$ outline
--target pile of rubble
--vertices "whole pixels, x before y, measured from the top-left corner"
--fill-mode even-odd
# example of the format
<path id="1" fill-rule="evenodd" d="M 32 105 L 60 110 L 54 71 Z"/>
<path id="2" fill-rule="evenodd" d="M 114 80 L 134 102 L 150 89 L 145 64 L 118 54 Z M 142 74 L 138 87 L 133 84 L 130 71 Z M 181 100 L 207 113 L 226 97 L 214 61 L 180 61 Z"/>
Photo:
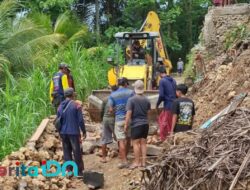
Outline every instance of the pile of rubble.
<path id="1" fill-rule="evenodd" d="M 213 124 L 213 126 L 206 130 L 199 130 L 193 133 L 199 133 L 200 137 L 196 138 L 189 142 L 179 146 L 172 146 L 163 156 L 158 163 L 147 168 L 144 172 L 143 181 L 146 189 L 149 190 L 157 189 L 161 190 L 182 189 L 222 189 L 220 190 L 229 189 L 245 189 L 250 186 L 248 184 L 250 173 L 248 169 L 250 160 L 250 125 L 250 109 L 241 109 L 238 109 L 234 112 L 229 114 L 221 120 Z"/>
<path id="2" fill-rule="evenodd" d="M 223 63 L 227 56 L 221 56 L 207 63 L 207 67 L 211 67 L 209 71 L 206 74 L 204 79 L 193 86 L 191 90 L 191 96 L 196 104 L 197 114 L 195 126 L 199 126 L 205 122 L 208 119 L 226 107 L 235 96 L 241 93 L 247 93 L 250 88 L 250 80 L 249 82 L 250 74 L 250 50 L 246 49 L 248 50 L 243 51 L 240 55 L 236 57 L 234 62 L 227 63 Z M 242 105 L 246 107 L 250 107 L 250 99 L 248 96 L 244 101 Z"/>
<path id="3" fill-rule="evenodd" d="M 42 135 L 38 137 L 37 141 L 33 142 L 28 141 L 25 147 L 20 148 L 18 151 L 12 153 L 4 158 L 0 164 L 2 170 L 0 172 L 2 174 L 4 174 L 7 168 L 7 175 L 1 175 L 0 180 L 0 190 L 33 190 L 37 189 L 42 190 L 47 190 L 68 189 L 72 188 L 76 185 L 76 181 L 62 176 L 54 177 L 51 178 L 43 176 L 41 166 L 44 161 L 50 160 L 54 160 L 63 165 L 63 156 L 62 145 L 60 140 L 59 133 L 55 129 L 54 124 L 53 126 L 54 117 L 52 117 L 46 126 L 44 130 L 41 131 Z M 88 138 L 84 141 L 83 146 L 84 154 L 93 153 L 99 145 L 97 143 L 100 138 L 100 134 L 98 131 L 98 126 L 93 124 L 87 124 Z M 21 164 L 26 167 L 30 167 L 34 166 L 38 167 L 38 177 L 30 177 L 27 173 L 27 169 L 24 176 L 20 168 Z M 85 118 L 85 123 L 91 123 L 87 112 L 84 112 Z M 46 172 L 55 172 L 57 168 L 53 167 Z M 16 170 L 19 166 L 19 176 L 16 176 Z M 12 166 L 13 170 L 10 177 L 9 170 Z"/>
<path id="4" fill-rule="evenodd" d="M 1 163 L 1 167 L 15 167 L 14 169 L 22 164 L 27 167 L 36 166 L 39 168 L 38 171 L 39 172 L 38 177 L 30 177 L 26 172 L 24 177 L 23 174 L 19 173 L 19 176 L 16 176 L 16 170 L 9 176 L 0 177 L 0 189 L 3 190 L 17 190 L 15 189 L 24 190 L 46 189 L 48 190 L 67 189 L 72 186 L 71 182 L 68 178 L 59 176 L 60 177 L 47 178 L 42 175 L 42 171 L 41 166 L 43 161 L 50 160 L 54 160 L 60 162 L 58 163 L 63 163 L 63 154 L 61 144 L 58 133 L 55 132 L 55 128 L 51 123 L 45 130 L 43 134 L 39 139 L 39 141 L 35 144 L 27 144 L 27 146 L 21 148 L 17 151 L 12 153 L 4 158 Z M 52 167 L 48 172 L 55 172 L 56 168 Z"/>

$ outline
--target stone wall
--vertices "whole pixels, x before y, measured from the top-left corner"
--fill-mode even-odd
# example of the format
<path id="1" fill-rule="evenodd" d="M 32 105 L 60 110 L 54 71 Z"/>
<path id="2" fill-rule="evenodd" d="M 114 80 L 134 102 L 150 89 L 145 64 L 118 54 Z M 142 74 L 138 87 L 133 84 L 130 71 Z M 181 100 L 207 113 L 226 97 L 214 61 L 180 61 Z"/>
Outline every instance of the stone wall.
<path id="1" fill-rule="evenodd" d="M 248 4 L 236 4 L 238 5 L 234 5 L 225 7 L 211 7 L 208 12 L 208 13 L 205 18 L 205 21 L 203 31 L 203 39 L 204 45 L 209 53 L 218 55 L 223 52 L 224 47 L 226 39 L 226 34 L 230 32 L 232 29 L 237 27 L 238 26 L 249 23 L 250 19 L 250 5 Z"/>

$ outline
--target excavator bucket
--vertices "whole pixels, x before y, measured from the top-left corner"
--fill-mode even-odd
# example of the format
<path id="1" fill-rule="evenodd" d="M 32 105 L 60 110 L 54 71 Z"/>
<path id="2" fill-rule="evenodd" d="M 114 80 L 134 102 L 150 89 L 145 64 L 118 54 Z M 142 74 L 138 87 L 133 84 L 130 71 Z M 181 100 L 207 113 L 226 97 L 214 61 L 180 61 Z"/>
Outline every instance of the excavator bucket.
<path id="1" fill-rule="evenodd" d="M 90 115 L 92 121 L 97 122 L 101 122 L 102 120 L 102 118 L 104 103 L 108 98 L 111 92 L 110 90 L 94 90 L 90 96 L 88 98 L 89 105 L 88 106 L 88 111 Z M 144 95 L 147 96 L 150 101 L 151 105 L 151 108 L 149 116 L 149 120 L 153 122 L 155 122 L 157 119 L 156 105 L 158 98 L 158 91 L 156 90 L 148 90 L 144 92 Z"/>

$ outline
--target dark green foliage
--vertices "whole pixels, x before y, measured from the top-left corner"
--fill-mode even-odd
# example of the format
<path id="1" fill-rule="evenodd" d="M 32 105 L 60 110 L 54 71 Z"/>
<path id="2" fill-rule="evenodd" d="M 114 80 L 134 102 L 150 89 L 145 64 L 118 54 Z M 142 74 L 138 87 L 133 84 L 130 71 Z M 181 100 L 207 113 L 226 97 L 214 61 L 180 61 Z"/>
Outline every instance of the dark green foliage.
<path id="1" fill-rule="evenodd" d="M 250 36 L 250 32 L 246 25 L 241 25 L 233 29 L 226 34 L 226 38 L 224 46 L 225 46 L 225 50 L 227 50 L 231 48 L 232 48 L 233 45 L 239 41 L 243 40 L 249 37 Z"/>

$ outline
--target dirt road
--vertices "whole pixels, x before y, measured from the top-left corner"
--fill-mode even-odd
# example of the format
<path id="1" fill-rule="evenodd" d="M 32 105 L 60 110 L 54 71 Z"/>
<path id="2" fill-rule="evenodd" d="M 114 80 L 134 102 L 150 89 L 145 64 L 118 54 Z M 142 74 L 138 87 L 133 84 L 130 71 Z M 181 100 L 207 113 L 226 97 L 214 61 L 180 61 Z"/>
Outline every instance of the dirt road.
<path id="1" fill-rule="evenodd" d="M 126 169 L 121 170 L 117 168 L 117 166 L 119 162 L 118 158 L 115 158 L 104 164 L 100 162 L 100 158 L 97 156 L 93 154 L 89 155 L 86 155 L 83 157 L 85 166 L 85 169 L 88 170 L 102 172 L 104 173 L 105 184 L 103 189 L 108 190 L 123 190 L 134 189 L 133 186 L 128 184 L 139 182 L 140 180 L 140 174 L 141 174 L 139 170 L 133 170 L 133 171 Z M 83 182 L 79 180 L 75 180 L 75 188 L 71 188 L 70 190 L 88 190 L 88 188 Z"/>

